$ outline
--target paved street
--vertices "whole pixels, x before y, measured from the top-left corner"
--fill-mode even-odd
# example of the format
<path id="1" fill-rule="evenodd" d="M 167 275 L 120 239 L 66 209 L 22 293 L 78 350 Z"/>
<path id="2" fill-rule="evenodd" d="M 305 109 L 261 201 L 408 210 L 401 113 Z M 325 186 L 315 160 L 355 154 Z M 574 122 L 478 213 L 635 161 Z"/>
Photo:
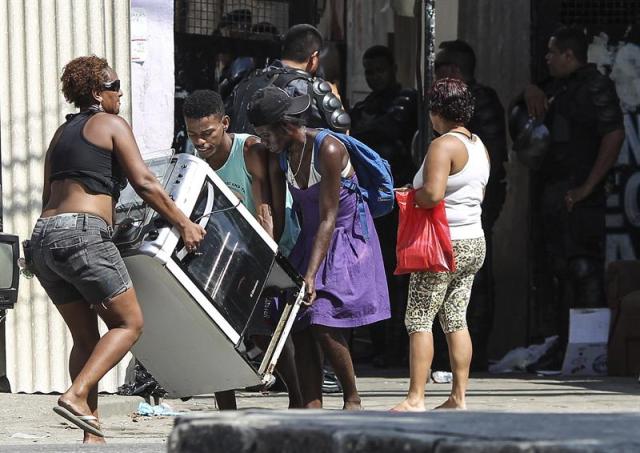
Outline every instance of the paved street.
<path id="1" fill-rule="evenodd" d="M 531 375 L 480 375 L 471 379 L 468 401 L 469 411 L 480 411 L 554 413 L 625 413 L 640 412 L 640 383 L 631 378 L 590 378 L 538 377 Z M 70 427 L 50 410 L 57 400 L 57 395 L 28 395 L 0 394 L 0 452 L 76 451 L 81 436 L 80 431 Z M 167 437 L 173 426 L 173 417 L 144 417 L 133 414 L 139 400 L 135 398 L 105 395 L 100 399 L 107 415 L 103 421 L 108 441 L 113 447 L 103 451 L 160 452 L 165 451 Z M 382 372 L 371 369 L 359 369 L 359 384 L 365 408 L 369 410 L 386 410 L 403 397 L 408 381 L 404 370 Z M 238 393 L 238 404 L 240 409 L 258 408 L 285 409 L 287 405 L 286 395 L 282 393 L 264 395 L 253 393 Z M 178 400 L 166 400 L 175 410 L 197 414 L 216 410 L 215 403 L 211 397 L 197 397 L 185 402 Z M 450 384 L 428 384 L 427 389 L 427 407 L 433 407 L 445 400 Z M 335 410 L 342 406 L 340 395 L 326 395 L 325 408 Z"/>

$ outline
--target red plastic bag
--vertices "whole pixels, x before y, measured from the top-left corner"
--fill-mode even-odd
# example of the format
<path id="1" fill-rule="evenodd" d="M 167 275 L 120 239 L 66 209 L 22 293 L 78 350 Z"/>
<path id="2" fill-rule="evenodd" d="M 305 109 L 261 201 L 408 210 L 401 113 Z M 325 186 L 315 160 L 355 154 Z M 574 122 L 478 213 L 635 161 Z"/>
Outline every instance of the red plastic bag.
<path id="1" fill-rule="evenodd" d="M 443 201 L 433 208 L 425 209 L 417 207 L 415 203 L 415 190 L 395 192 L 397 203 L 399 207 L 399 221 L 396 250 L 397 260 L 397 266 L 394 273 L 396 275 L 415 272 L 455 272 L 455 263 L 447 218 Z"/>

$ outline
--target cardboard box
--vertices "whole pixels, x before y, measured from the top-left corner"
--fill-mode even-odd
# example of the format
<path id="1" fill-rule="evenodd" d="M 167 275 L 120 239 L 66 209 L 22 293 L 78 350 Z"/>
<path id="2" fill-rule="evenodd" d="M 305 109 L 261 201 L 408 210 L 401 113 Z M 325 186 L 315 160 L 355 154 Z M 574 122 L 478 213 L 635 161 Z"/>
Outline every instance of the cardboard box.
<path id="1" fill-rule="evenodd" d="M 607 375 L 607 346 L 611 314 L 609 308 L 599 309 L 570 309 L 569 340 L 562 368 L 562 375 Z"/>

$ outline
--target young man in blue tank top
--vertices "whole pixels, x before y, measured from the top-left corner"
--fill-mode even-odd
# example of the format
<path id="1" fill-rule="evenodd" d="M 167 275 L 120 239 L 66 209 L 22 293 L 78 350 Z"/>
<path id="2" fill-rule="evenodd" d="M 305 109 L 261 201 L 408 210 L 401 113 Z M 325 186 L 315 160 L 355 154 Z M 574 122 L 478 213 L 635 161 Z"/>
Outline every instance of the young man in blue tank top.
<path id="1" fill-rule="evenodd" d="M 218 93 L 211 90 L 197 90 L 186 98 L 183 105 L 183 112 L 188 136 L 195 148 L 200 158 L 204 159 L 254 216 L 270 236 L 274 237 L 274 232 L 268 171 L 268 152 L 257 136 L 246 134 L 232 134 L 227 132 L 231 120 L 225 113 L 223 101 Z M 288 389 L 290 408 L 302 407 L 302 402 L 293 355 L 293 345 L 288 341 L 279 360 L 277 368 Z M 270 332 L 265 320 L 252 320 L 252 339 L 265 351 L 268 344 Z M 231 390 L 216 393 L 216 399 L 221 410 L 236 409 L 235 393 Z"/>

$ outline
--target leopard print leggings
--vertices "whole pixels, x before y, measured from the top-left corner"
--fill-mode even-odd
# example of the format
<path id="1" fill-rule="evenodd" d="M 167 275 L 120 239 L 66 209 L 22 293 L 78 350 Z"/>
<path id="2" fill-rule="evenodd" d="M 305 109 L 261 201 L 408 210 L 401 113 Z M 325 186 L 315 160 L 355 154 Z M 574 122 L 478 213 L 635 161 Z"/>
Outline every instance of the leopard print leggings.
<path id="1" fill-rule="evenodd" d="M 428 272 L 412 273 L 410 277 L 409 295 L 405 318 L 405 324 L 409 335 L 420 331 L 431 332 L 436 313 L 445 334 L 467 328 L 466 312 L 475 275 L 484 262 L 486 251 L 485 238 L 481 238 L 453 240 L 452 244 L 456 265 L 456 272 Z"/>

